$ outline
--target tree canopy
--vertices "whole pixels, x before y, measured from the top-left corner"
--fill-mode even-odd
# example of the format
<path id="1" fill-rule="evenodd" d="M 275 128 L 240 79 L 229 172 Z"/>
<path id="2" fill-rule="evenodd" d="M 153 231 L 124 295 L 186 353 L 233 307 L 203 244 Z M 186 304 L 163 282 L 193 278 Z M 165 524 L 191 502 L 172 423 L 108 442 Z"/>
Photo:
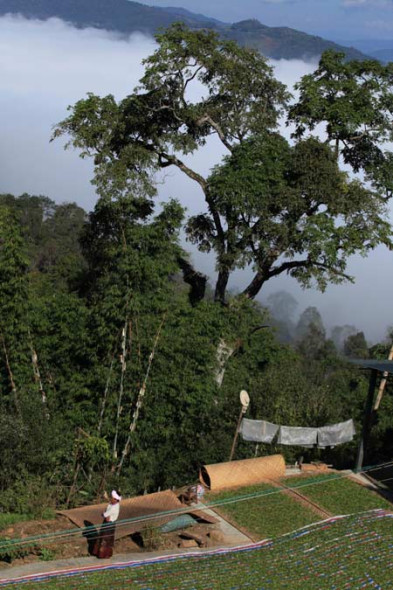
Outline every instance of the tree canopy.
<path id="1" fill-rule="evenodd" d="M 374 186 L 388 198 L 392 197 L 393 181 L 392 155 L 387 142 L 393 141 L 393 62 L 383 66 L 378 60 L 346 61 L 344 53 L 328 51 L 322 55 L 317 71 L 303 77 L 294 87 L 301 93 L 298 102 L 292 106 L 289 112 L 289 121 L 294 123 L 296 127 L 294 137 L 302 138 L 307 130 L 314 130 L 318 124 L 323 124 L 327 142 L 333 143 L 337 154 L 356 172 L 363 171 Z"/>
<path id="2" fill-rule="evenodd" d="M 295 144 L 290 144 L 279 134 L 278 121 L 286 111 L 290 96 L 284 86 L 275 79 L 271 68 L 260 54 L 220 38 L 212 31 L 192 31 L 177 23 L 157 37 L 158 49 L 144 61 L 145 73 L 135 91 L 117 104 L 112 95 L 101 98 L 92 94 L 72 106 L 70 116 L 56 127 L 55 136 L 70 134 L 69 143 L 81 150 L 82 156 L 93 155 L 95 163 L 95 182 L 101 196 L 116 198 L 125 193 L 155 195 L 154 173 L 173 165 L 199 185 L 205 199 L 205 211 L 186 220 L 187 236 L 202 251 L 214 251 L 218 275 L 215 287 L 215 301 L 226 303 L 229 276 L 237 268 L 251 268 L 255 276 L 242 290 L 244 296 L 254 299 L 267 280 L 282 273 L 289 273 L 307 287 L 314 281 L 323 290 L 329 281 L 340 282 L 350 278 L 346 272 L 347 257 L 357 252 L 364 254 L 381 243 L 391 247 L 391 231 L 386 219 L 385 200 L 390 158 L 379 145 L 391 136 L 391 72 L 388 66 L 379 66 L 374 62 L 343 62 L 343 56 L 330 52 L 323 56 L 318 71 L 299 82 L 300 100 L 289 109 L 289 120 L 297 123 Z M 347 177 L 339 168 L 340 151 L 314 137 L 304 137 L 307 126 L 313 129 L 318 122 L 326 119 L 328 140 L 345 143 L 342 153 L 355 170 L 364 169 L 373 179 L 373 188 Z M 190 156 L 203 146 L 213 134 L 229 153 L 205 178 L 193 167 Z"/>

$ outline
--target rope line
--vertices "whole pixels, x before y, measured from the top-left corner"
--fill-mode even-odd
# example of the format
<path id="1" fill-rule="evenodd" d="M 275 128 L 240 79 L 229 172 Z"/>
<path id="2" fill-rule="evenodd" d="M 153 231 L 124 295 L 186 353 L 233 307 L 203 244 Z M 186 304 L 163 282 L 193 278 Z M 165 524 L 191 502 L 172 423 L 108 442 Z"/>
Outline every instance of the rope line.
<path id="1" fill-rule="evenodd" d="M 189 552 L 185 554 L 175 554 L 148 558 L 144 560 L 134 560 L 106 565 L 93 565 L 64 570 L 59 570 L 43 573 L 32 574 L 11 579 L 0 579 L 0 586 L 11 585 L 27 582 L 40 582 L 56 577 L 67 578 L 99 571 L 118 570 L 143 567 L 157 564 L 194 559 L 203 559 L 216 556 L 240 553 L 244 553 L 267 549 L 285 542 L 288 538 L 295 539 L 308 535 L 319 528 L 334 524 L 336 522 L 357 517 L 366 521 L 372 519 L 393 518 L 392 513 L 382 509 L 376 509 L 346 515 L 336 516 L 311 524 L 280 536 L 274 540 L 269 538 L 255 543 L 235 547 L 214 549 L 202 552 Z M 340 541 L 346 537 L 351 538 L 352 544 L 366 543 L 370 541 L 368 532 L 355 532 L 330 539 L 318 543 L 318 547 L 325 546 Z M 379 548 L 378 552 L 380 557 L 391 554 L 391 545 L 387 548 Z M 337 572 L 330 572 L 329 577 L 336 576 L 343 573 L 341 569 Z M 303 553 L 313 551 L 315 547 L 309 548 L 305 547 L 300 551 Z M 357 557 L 356 562 L 363 561 L 363 558 Z M 323 574 L 314 573 L 318 577 L 323 577 Z M 358 579 L 351 578 L 353 583 Z M 378 584 L 375 588 L 382 588 Z M 389 563 L 387 567 L 393 567 Z"/>
<path id="2" fill-rule="evenodd" d="M 318 481 L 311 477 L 309 478 L 314 481 L 306 482 L 296 482 L 292 487 L 268 489 L 242 495 L 217 500 L 213 500 L 206 504 L 197 504 L 196 506 L 180 508 L 164 511 L 141 517 L 134 517 L 118 521 L 116 524 L 117 529 L 133 524 L 142 523 L 147 523 L 159 519 L 161 520 L 170 516 L 176 516 L 191 512 L 199 512 L 221 506 L 229 505 L 238 502 L 248 501 L 276 494 L 281 494 L 285 491 L 290 490 L 295 490 L 299 488 L 305 488 L 343 479 L 351 478 L 353 472 L 344 474 L 329 474 L 324 477 L 319 477 Z M 97 534 L 97 529 L 102 525 L 91 525 L 86 527 L 82 527 L 27 537 L 20 539 L 10 539 L 5 541 L 1 538 L 0 545 L 0 551 L 6 548 L 23 546 L 29 544 L 35 544 L 41 541 L 45 542 L 56 541 L 60 539 L 67 540 L 75 537 L 82 536 L 88 537 Z M 379 464 L 381 465 L 367 467 L 361 471 L 364 472 L 380 469 L 387 464 Z M 151 528 L 159 528 L 160 524 Z M 393 464 L 393 462 L 389 462 L 388 465 Z"/>

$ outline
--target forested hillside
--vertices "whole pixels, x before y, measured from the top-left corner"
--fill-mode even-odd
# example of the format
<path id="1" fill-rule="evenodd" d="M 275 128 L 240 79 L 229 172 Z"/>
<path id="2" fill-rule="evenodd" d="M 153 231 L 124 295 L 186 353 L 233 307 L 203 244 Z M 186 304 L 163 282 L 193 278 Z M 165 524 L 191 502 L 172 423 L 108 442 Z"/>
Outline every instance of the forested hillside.
<path id="1" fill-rule="evenodd" d="M 391 154 L 382 148 L 392 132 L 390 69 L 376 62 L 345 62 L 343 54 L 325 53 L 314 76 L 305 76 L 299 84 L 299 100 L 289 108 L 288 93 L 259 53 L 220 39 L 215 34 L 175 25 L 157 38 L 158 48 L 146 61 L 141 85 L 121 102 L 91 94 L 75 104 L 54 132 L 55 140 L 66 135 L 70 145 L 94 160 L 98 203 L 89 215 L 74 203 L 58 205 L 43 196 L 0 196 L 0 378 L 1 382 L 0 435 L 2 454 L 0 509 L 36 513 L 44 506 L 74 504 L 93 499 L 111 484 L 129 495 L 194 481 L 200 464 L 227 461 L 239 411 L 238 392 L 245 388 L 252 397 L 248 417 L 294 426 L 320 426 L 353 418 L 359 433 L 369 378 L 345 361 L 345 356 L 387 357 L 392 338 L 369 350 L 363 334 L 351 326 L 337 326 L 329 339 L 317 310 L 310 308 L 297 321 L 289 312 L 292 302 L 282 294 L 270 300 L 271 316 L 256 300 L 266 283 L 281 273 L 289 273 L 304 287 L 352 280 L 346 271 L 347 258 L 356 252 L 365 255 L 378 245 L 392 246 L 392 232 L 386 213 L 392 185 Z M 157 206 L 156 172 L 175 167 L 198 185 L 205 203 L 199 215 L 187 216 L 179 197 Z M 393 398 L 390 382 L 374 421 L 366 460 L 369 465 L 391 459 Z M 278 447 L 288 458 L 322 459 L 339 467 L 353 467 L 356 441 L 330 450 Z M 205 177 L 193 169 L 193 156 L 214 133 L 229 154 Z M 214 285 L 194 266 L 179 239 L 182 230 L 197 247 L 215 258 L 217 276 Z M 251 268 L 254 277 L 234 294 L 227 286 L 235 270 Z M 239 443 L 237 458 L 275 452 L 275 446 Z M 292 144 L 279 133 L 278 119 L 285 115 L 295 125 Z M 312 131 L 317 124 L 327 126 L 324 143 Z M 205 94 L 187 92 L 192 84 L 205 85 Z M 351 177 L 340 169 L 341 157 L 354 170 Z"/>
<path id="2" fill-rule="evenodd" d="M 115 206 L 99 208 L 88 217 L 76 204 L 56 205 L 45 197 L 1 195 L 0 202 L 2 241 L 0 260 L 1 286 L 1 421 L 2 468 L 0 478 L 2 509 L 22 512 L 93 499 L 101 488 L 116 482 L 128 495 L 193 481 L 199 464 L 227 460 L 237 419 L 239 390 L 246 387 L 252 398 L 249 416 L 292 425 L 321 425 L 353 418 L 360 427 L 368 379 L 345 361 L 340 350 L 327 338 L 316 309 L 302 314 L 288 344 L 279 344 L 274 329 L 255 329 L 263 323 L 276 323 L 255 303 L 225 308 L 217 307 L 209 296 L 196 306 L 190 303 L 188 286 L 182 280 L 174 216 L 168 213 L 146 224 L 135 218 L 135 211 Z M 390 385 L 373 432 L 369 461 L 381 461 L 392 456 L 391 421 L 393 402 Z M 221 333 L 236 333 L 239 340 L 237 352 L 230 360 L 221 389 L 214 379 L 215 351 Z M 291 461 L 303 454 L 312 459 L 321 458 L 342 467 L 353 467 L 356 442 L 332 451 L 289 449 L 283 451 Z M 123 464 L 122 459 L 139 397 L 140 413 Z M 237 458 L 253 456 L 255 444 L 240 442 Z M 390 348 L 386 342 L 369 352 L 383 358 Z M 258 454 L 272 453 L 276 448 L 260 444 Z M 349 355 L 366 354 L 366 349 L 350 349 Z"/>
<path id="3" fill-rule="evenodd" d="M 258 49 L 263 55 L 277 59 L 315 59 L 324 51 L 330 49 L 344 51 L 349 59 L 361 59 L 365 56 L 355 48 L 343 47 L 331 41 L 286 27 L 269 27 L 251 19 L 231 25 L 182 9 L 153 7 L 126 0 L 0 0 L 0 15 L 11 14 L 19 14 L 27 18 L 44 20 L 55 17 L 70 23 L 79 28 L 93 27 L 126 34 L 137 32 L 153 35 L 175 22 L 181 22 L 194 29 L 207 28 L 218 31 L 223 37 L 235 40 L 243 45 Z"/>
<path id="4" fill-rule="evenodd" d="M 193 481 L 199 464 L 227 459 L 236 422 L 239 390 L 247 387 L 252 397 L 250 416 L 297 425 L 318 425 L 354 418 L 360 426 L 367 384 L 357 369 L 345 363 L 331 340 L 327 339 L 315 310 L 302 315 L 291 345 L 279 344 L 272 329 L 254 329 L 269 320 L 265 311 L 252 303 L 232 307 L 218 308 L 209 296 L 196 306 L 190 303 L 188 286 L 183 281 L 179 264 L 180 249 L 176 237 L 176 217 L 169 211 L 146 224 L 135 218 L 135 210 L 116 206 L 98 207 L 89 217 L 75 204 L 57 205 L 44 197 L 2 195 L 0 201 L 2 244 L 0 261 L 1 285 L 1 377 L 2 383 L 1 420 L 2 468 L 0 477 L 2 509 L 26 512 L 38 510 L 43 492 L 49 505 L 79 502 L 96 496 L 100 488 L 115 480 L 129 494 Z M 390 427 L 393 400 L 389 390 L 375 431 L 369 460 L 379 461 L 391 454 Z M 228 365 L 221 389 L 214 379 L 215 351 L 221 333 L 234 333 L 235 326 L 240 346 Z M 337 451 L 306 451 L 311 458 L 320 457 L 341 466 L 351 466 L 355 455 L 355 444 Z M 122 459 L 139 397 L 140 413 L 123 463 Z M 255 445 L 240 443 L 237 457 L 253 455 Z M 383 357 L 387 353 L 388 345 L 382 344 L 375 352 Z M 288 459 L 298 458 L 300 450 L 290 449 Z M 260 445 L 259 454 L 275 450 L 267 445 Z"/>

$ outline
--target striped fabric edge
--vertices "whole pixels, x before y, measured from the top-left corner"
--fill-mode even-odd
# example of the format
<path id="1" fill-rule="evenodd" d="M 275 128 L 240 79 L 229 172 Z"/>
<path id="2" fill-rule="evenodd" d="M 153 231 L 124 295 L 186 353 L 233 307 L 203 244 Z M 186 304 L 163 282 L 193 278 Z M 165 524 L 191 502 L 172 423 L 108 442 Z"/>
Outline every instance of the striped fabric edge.
<path id="1" fill-rule="evenodd" d="M 21 583 L 35 581 L 42 581 L 57 577 L 69 577 L 81 574 L 99 571 L 117 570 L 147 566 L 157 563 L 162 563 L 191 558 L 205 558 L 210 556 L 250 551 L 266 546 L 270 546 L 281 539 L 293 536 L 295 538 L 310 533 L 312 529 L 317 528 L 321 525 L 330 523 L 353 516 L 363 516 L 369 514 L 374 514 L 379 518 L 384 516 L 389 517 L 393 517 L 393 513 L 384 509 L 374 509 L 372 510 L 344 515 L 336 515 L 328 518 L 305 526 L 285 534 L 276 539 L 265 539 L 255 543 L 227 548 L 220 548 L 212 550 L 200 552 L 193 551 L 182 554 L 175 554 L 155 557 L 144 560 L 134 560 L 109 564 L 105 565 L 100 564 L 81 567 L 77 568 L 61 569 L 48 572 L 37 573 L 10 579 L 0 578 L 0 587 Z"/>

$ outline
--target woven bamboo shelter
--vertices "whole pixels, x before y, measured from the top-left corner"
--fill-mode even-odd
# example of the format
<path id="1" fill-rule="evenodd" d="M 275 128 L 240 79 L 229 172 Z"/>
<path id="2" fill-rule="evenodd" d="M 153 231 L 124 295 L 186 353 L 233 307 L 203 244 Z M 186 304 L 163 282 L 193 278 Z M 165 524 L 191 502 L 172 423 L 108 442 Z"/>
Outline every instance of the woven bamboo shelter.
<path id="1" fill-rule="evenodd" d="M 276 480 L 285 475 L 285 461 L 282 455 L 278 454 L 265 457 L 234 461 L 202 466 L 199 476 L 201 483 L 209 489 L 214 491 L 226 488 L 231 488 L 256 484 L 271 480 Z"/>
<path id="2" fill-rule="evenodd" d="M 171 490 L 167 490 L 160 492 L 136 497 L 123 500 L 120 505 L 120 513 L 116 528 L 115 539 L 121 538 L 143 530 L 144 528 L 153 527 L 157 527 L 168 522 L 181 514 L 186 513 L 203 522 L 210 523 L 214 523 L 218 520 L 201 510 L 190 510 L 185 507 Z M 79 527 L 100 526 L 103 520 L 102 515 L 107 506 L 107 502 L 102 504 L 90 505 L 68 510 L 60 511 L 57 513 L 65 516 L 73 523 Z"/>

